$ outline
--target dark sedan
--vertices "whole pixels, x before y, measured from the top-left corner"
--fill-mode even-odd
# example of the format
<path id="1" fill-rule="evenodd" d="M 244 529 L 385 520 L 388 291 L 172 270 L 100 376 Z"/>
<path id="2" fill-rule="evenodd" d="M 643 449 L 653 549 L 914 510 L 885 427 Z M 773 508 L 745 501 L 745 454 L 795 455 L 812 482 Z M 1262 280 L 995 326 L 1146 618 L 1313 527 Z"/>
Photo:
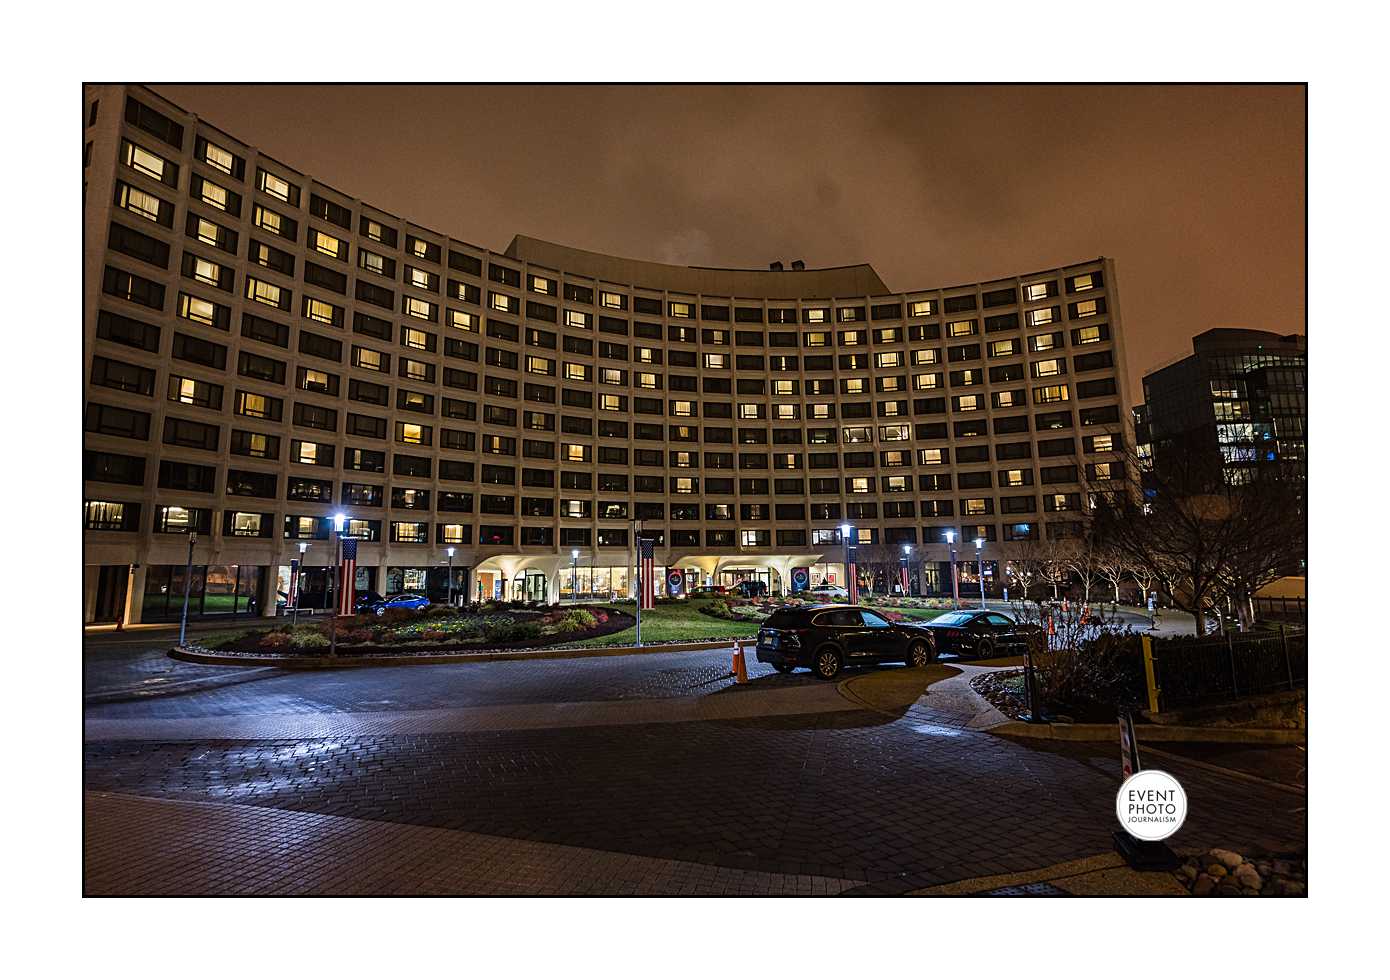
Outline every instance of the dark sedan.
<path id="1" fill-rule="evenodd" d="M 1035 625 L 1021 624 L 1008 615 L 990 610 L 961 610 L 947 613 L 923 624 L 924 628 L 934 636 L 938 652 L 955 654 L 964 658 L 987 658 L 998 655 L 1022 655 L 1025 651 L 1029 635 L 1039 633 L 1041 628 Z"/>
<path id="2" fill-rule="evenodd" d="M 854 606 L 828 604 L 778 610 L 765 620 L 758 636 L 756 652 L 757 661 L 772 664 L 779 672 L 789 673 L 797 667 L 807 667 L 823 678 L 833 678 L 846 666 L 864 663 L 902 662 L 912 666 L 925 666 L 937 657 L 931 633 L 915 623 L 893 623 L 872 610 Z"/>

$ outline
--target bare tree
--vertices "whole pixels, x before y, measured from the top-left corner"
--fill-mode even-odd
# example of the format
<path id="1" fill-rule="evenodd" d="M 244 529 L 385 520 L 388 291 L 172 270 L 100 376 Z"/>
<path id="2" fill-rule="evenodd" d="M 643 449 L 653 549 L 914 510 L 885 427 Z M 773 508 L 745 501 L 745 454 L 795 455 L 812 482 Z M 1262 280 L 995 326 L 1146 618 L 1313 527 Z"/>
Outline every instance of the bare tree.
<path id="1" fill-rule="evenodd" d="M 1072 540 L 1057 537 L 1049 527 L 1047 536 L 1039 543 L 1038 554 L 1041 568 L 1052 591 L 1052 598 L 1055 602 L 1059 599 L 1059 582 L 1068 572 L 1068 559 L 1072 550 Z"/>
<path id="2" fill-rule="evenodd" d="M 1053 564 L 1051 554 L 1040 540 L 1026 540 L 1011 543 L 1005 571 L 1010 580 L 1014 582 L 1018 589 L 1018 598 L 1026 600 L 1034 584 L 1051 579 Z"/>
<path id="3" fill-rule="evenodd" d="M 1129 570 L 1129 564 L 1124 553 L 1111 544 L 1103 543 L 1096 550 L 1096 568 L 1099 575 L 1113 590 L 1113 601 L 1117 606 L 1120 602 L 1120 587 Z"/>
<path id="4" fill-rule="evenodd" d="M 1065 566 L 1080 583 L 1083 591 L 1083 604 L 1089 604 L 1091 592 L 1104 578 L 1101 568 L 1101 564 L 1104 558 L 1104 550 L 1096 535 L 1096 530 L 1088 521 L 1085 531 L 1079 538 L 1072 541 L 1065 560 Z"/>
<path id="5" fill-rule="evenodd" d="M 1229 595 L 1247 610 L 1241 622 L 1248 623 L 1249 596 L 1297 562 L 1306 549 L 1306 529 L 1298 505 L 1294 479 L 1280 465 L 1255 468 L 1248 483 L 1230 483 L 1219 456 L 1197 448 L 1167 452 L 1161 465 L 1141 475 L 1141 460 L 1128 448 L 1124 449 L 1124 491 L 1099 497 L 1092 524 L 1098 537 L 1123 553 L 1134 566 L 1149 570 L 1178 607 L 1192 614 L 1198 636 L 1204 633 L 1208 612 L 1222 616 L 1218 600 Z"/>
<path id="6" fill-rule="evenodd" d="M 869 586 L 865 591 L 872 593 L 874 589 L 874 584 L 881 575 L 887 586 L 887 592 L 891 593 L 891 583 L 897 580 L 899 563 L 900 548 L 882 541 L 857 546 L 857 566 L 860 573 L 868 576 Z"/>

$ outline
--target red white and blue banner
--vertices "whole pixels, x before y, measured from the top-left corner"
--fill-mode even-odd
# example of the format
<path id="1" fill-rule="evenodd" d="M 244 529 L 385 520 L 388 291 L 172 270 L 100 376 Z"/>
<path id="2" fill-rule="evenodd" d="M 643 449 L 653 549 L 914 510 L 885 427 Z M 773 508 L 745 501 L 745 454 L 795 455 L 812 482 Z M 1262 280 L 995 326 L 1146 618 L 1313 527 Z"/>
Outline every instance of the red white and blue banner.
<path id="1" fill-rule="evenodd" d="M 858 596 L 857 548 L 851 545 L 847 551 L 846 586 L 848 594 L 848 602 L 852 605 L 857 604 Z"/>
<path id="2" fill-rule="evenodd" d="M 339 570 L 337 614 L 342 617 L 354 615 L 357 550 L 358 541 L 354 538 L 341 538 L 342 559 Z"/>
<path id="3" fill-rule="evenodd" d="M 654 539 L 646 538 L 639 538 L 639 591 L 638 596 L 641 609 L 653 609 L 655 602 L 654 561 Z"/>
<path id="4" fill-rule="evenodd" d="M 905 561 L 900 565 L 900 582 L 903 596 L 910 595 L 909 578 L 909 570 Z"/>

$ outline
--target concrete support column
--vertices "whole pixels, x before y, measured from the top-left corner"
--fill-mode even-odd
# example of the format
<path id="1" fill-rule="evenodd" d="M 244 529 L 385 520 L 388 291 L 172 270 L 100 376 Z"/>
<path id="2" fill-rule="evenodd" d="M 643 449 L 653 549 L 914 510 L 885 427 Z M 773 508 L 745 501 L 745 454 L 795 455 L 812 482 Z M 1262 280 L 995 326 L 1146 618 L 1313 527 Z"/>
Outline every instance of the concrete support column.
<path id="1" fill-rule="evenodd" d="M 97 565 L 84 565 L 83 570 L 83 624 L 88 624 L 94 622 L 98 596 L 97 591 L 99 584 L 101 567 Z"/>
<path id="2" fill-rule="evenodd" d="M 142 611 L 146 577 L 146 568 L 143 562 L 132 566 L 128 576 L 125 609 L 124 622 L 128 625 L 140 623 Z"/>
<path id="3" fill-rule="evenodd" d="M 272 616 L 276 614 L 278 597 L 276 587 L 278 577 L 279 563 L 278 559 L 272 559 L 272 563 L 263 567 L 262 577 L 256 596 L 258 616 Z"/>

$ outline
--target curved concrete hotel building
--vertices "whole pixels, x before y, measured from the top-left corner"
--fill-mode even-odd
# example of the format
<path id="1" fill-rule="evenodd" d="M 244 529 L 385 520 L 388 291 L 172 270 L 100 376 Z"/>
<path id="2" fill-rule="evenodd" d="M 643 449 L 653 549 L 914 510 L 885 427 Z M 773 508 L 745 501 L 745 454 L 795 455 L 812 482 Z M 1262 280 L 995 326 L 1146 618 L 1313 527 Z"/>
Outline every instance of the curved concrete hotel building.
<path id="1" fill-rule="evenodd" d="M 891 291 L 869 265 L 807 270 L 800 261 L 758 270 L 682 267 L 618 258 L 519 236 L 500 254 L 432 229 L 429 215 L 394 216 L 259 151 L 139 86 L 88 86 L 84 136 L 84 560 L 87 621 L 176 620 L 191 554 L 192 615 L 268 612 L 285 600 L 293 562 L 300 565 L 298 605 L 325 608 L 338 513 L 357 548 L 357 590 L 449 592 L 534 601 L 632 594 L 638 535 L 655 540 L 655 580 L 665 592 L 760 577 L 774 592 L 845 579 L 843 526 L 880 590 L 896 584 L 902 558 L 913 593 L 950 594 L 953 546 L 963 590 L 999 592 L 1004 564 L 1020 544 L 1075 534 L 1091 488 L 1110 477 L 1130 417 L 1114 265 L 1105 257 L 978 283 Z"/>

